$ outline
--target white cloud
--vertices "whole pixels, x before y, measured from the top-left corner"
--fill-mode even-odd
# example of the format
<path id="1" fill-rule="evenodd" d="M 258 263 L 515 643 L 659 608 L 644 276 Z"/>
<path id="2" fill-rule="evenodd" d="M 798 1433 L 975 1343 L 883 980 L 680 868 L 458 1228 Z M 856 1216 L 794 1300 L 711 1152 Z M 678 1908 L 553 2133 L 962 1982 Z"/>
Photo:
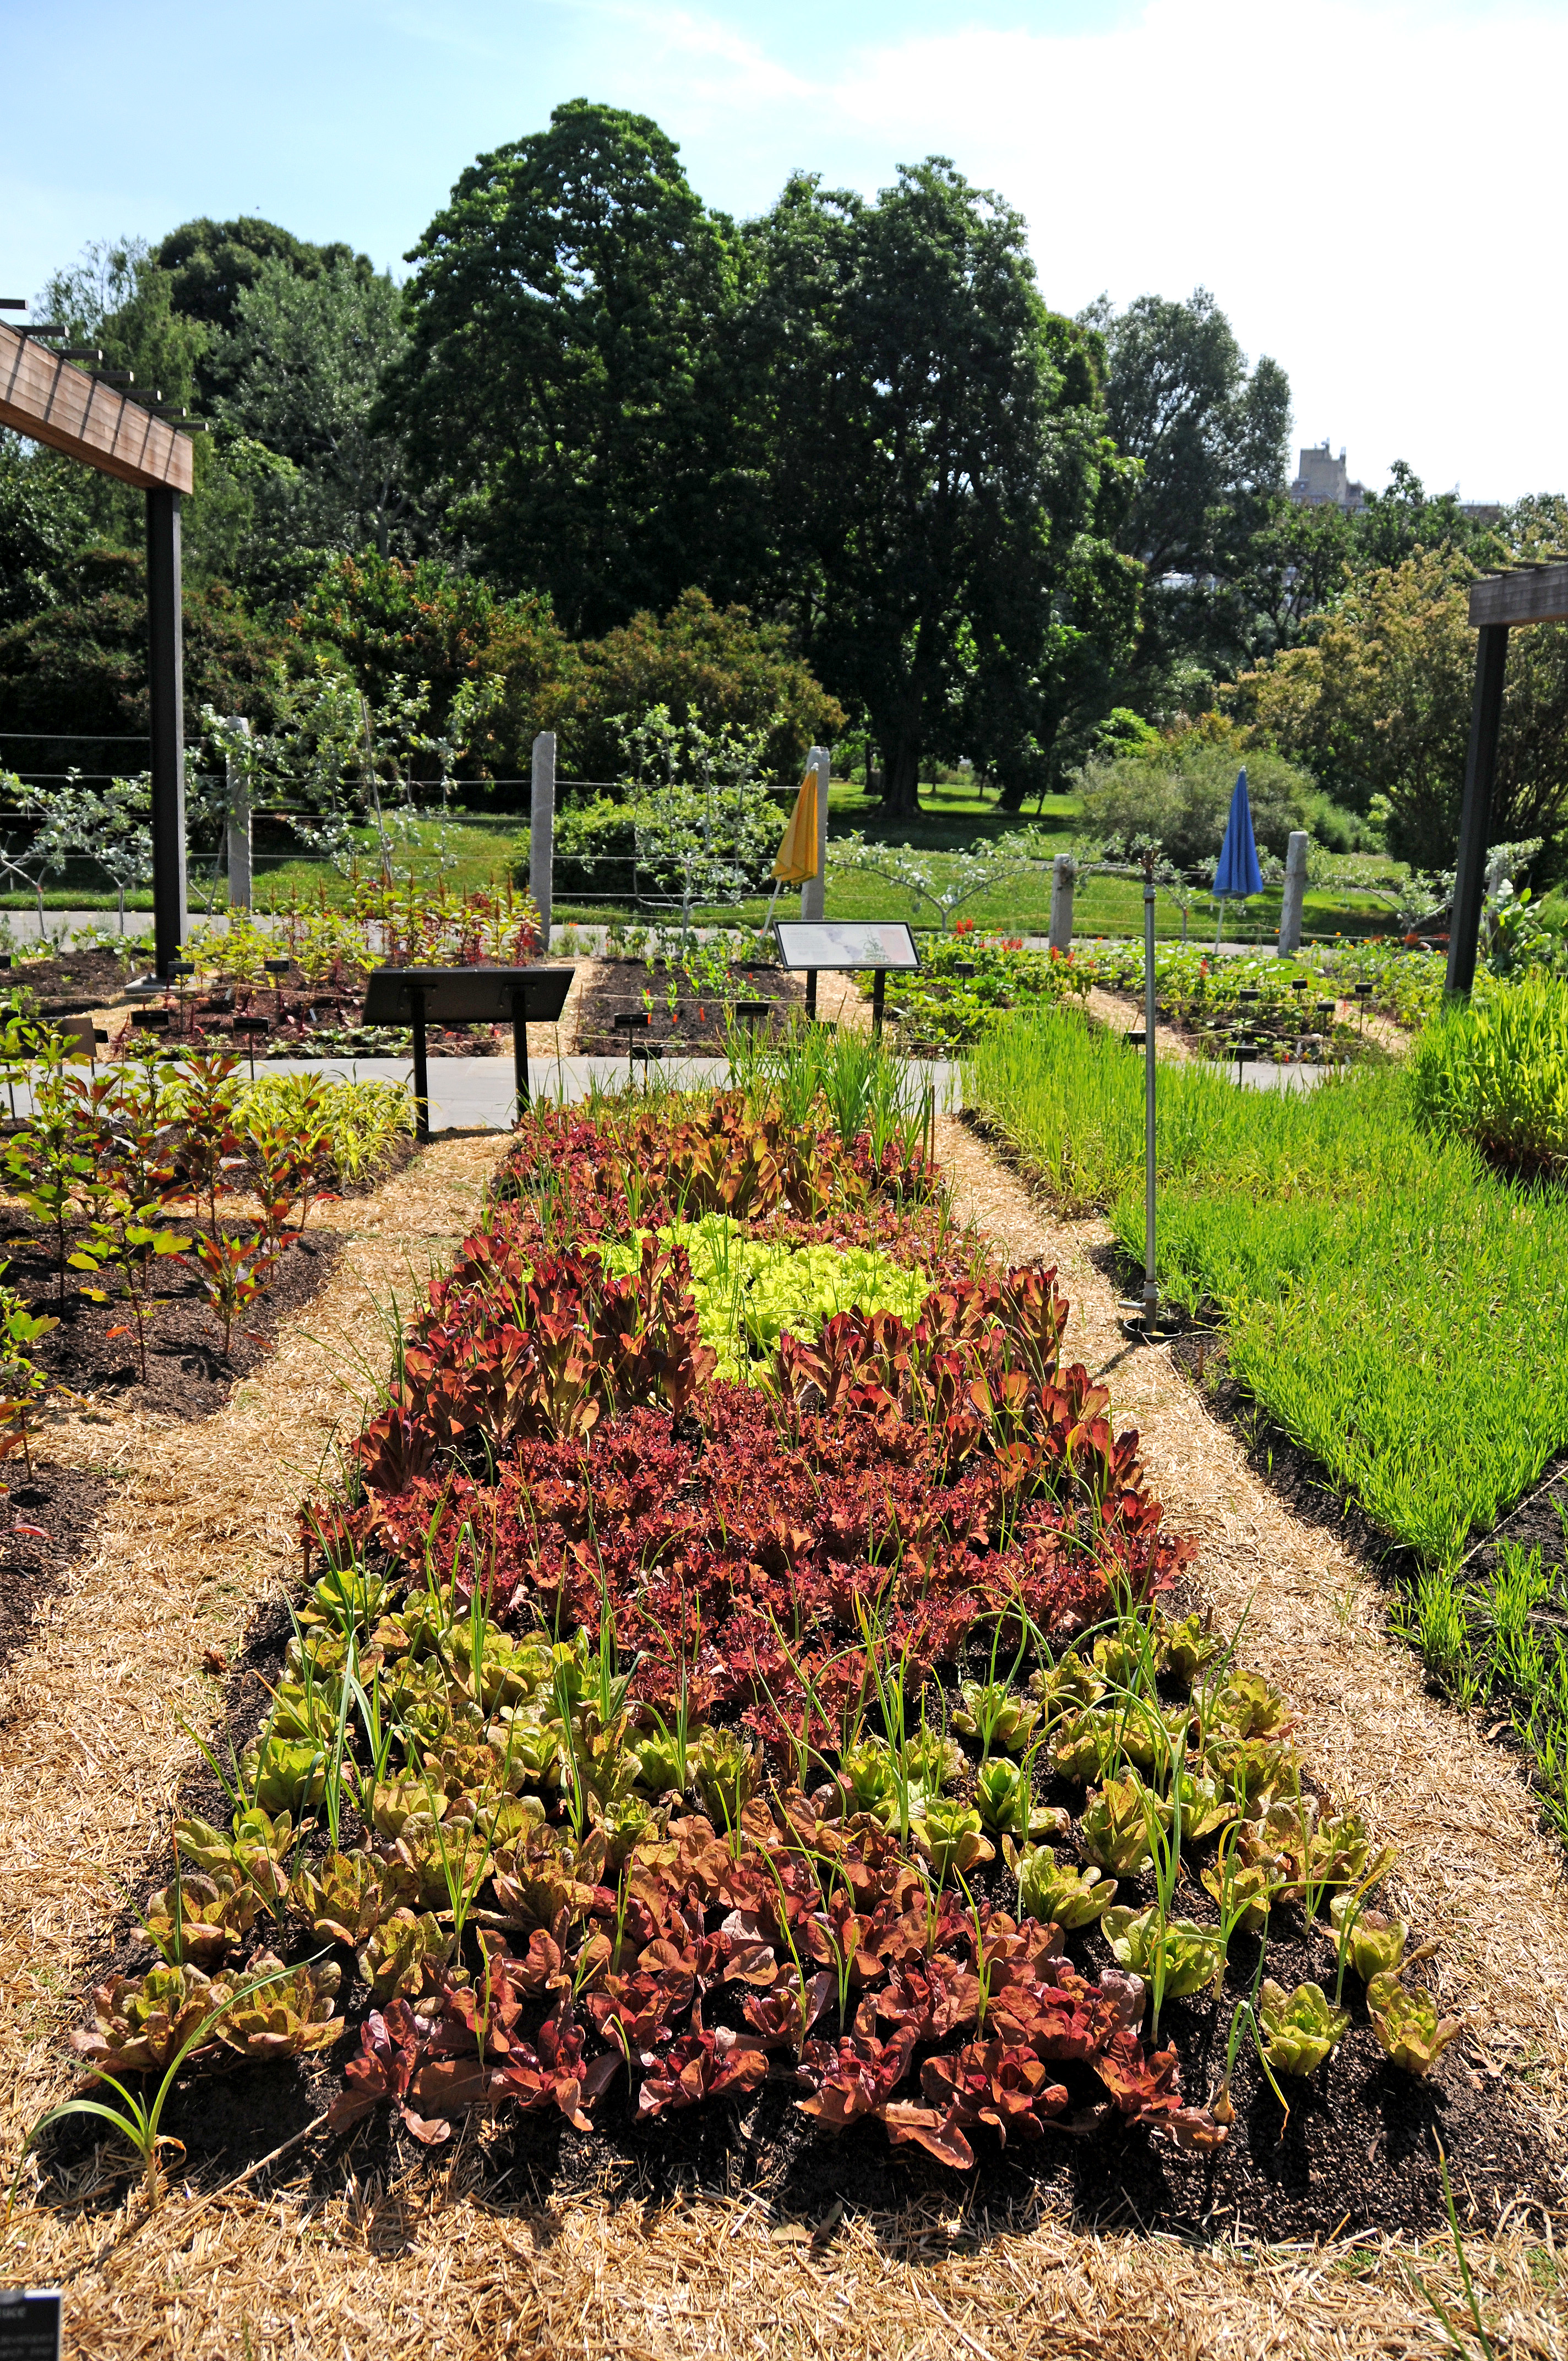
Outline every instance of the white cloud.
<path id="1" fill-rule="evenodd" d="M 1299 439 L 1347 444 L 1354 471 L 1379 483 L 1395 457 L 1407 457 L 1431 485 L 1483 499 L 1568 483 L 1563 389 L 1568 366 L 1568 315 L 1560 301 L 1561 201 L 1552 97 L 1568 84 L 1568 20 L 1507 9 L 1465 16 L 1323 0 L 1152 0 L 1139 22 L 1101 33 L 1055 36 L 980 27 L 883 45 L 836 78 L 828 96 L 846 132 L 906 157 L 938 148 L 1025 212 L 1047 300 L 1074 310 L 1104 288 L 1120 302 L 1147 290 L 1180 295 L 1201 282 L 1212 288 L 1250 352 L 1271 351 L 1292 378 Z"/>

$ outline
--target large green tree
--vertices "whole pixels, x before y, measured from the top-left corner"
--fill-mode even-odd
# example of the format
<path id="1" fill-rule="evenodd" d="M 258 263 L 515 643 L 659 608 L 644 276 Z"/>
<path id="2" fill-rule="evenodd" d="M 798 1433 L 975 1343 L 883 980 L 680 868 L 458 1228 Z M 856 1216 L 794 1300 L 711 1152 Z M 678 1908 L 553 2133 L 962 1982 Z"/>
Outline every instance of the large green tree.
<path id="1" fill-rule="evenodd" d="M 694 580 L 723 590 L 711 560 L 720 515 L 713 483 L 727 463 L 733 390 L 722 325 L 732 305 L 736 259 L 729 225 L 707 212 L 686 181 L 675 145 L 649 118 L 577 100 L 554 109 L 548 129 L 487 153 L 467 170 L 409 258 L 416 265 L 409 289 L 411 350 L 391 371 L 387 415 L 400 426 L 415 475 L 500 588 L 543 588 L 573 633 L 603 631 L 644 607 L 663 610 Z"/>
<path id="2" fill-rule="evenodd" d="M 389 276 L 362 270 L 349 258 L 304 276 L 270 258 L 235 296 L 232 326 L 223 335 L 226 388 L 214 405 L 227 441 L 251 441 L 285 464 L 270 471 L 255 503 L 253 534 L 260 544 L 250 559 L 277 574 L 309 563 L 307 554 L 377 550 L 382 557 L 414 551 L 425 538 L 397 437 L 369 424 L 384 374 L 407 347 L 400 293 Z"/>
<path id="3" fill-rule="evenodd" d="M 55 733 L 108 732 L 103 741 L 78 740 L 74 753 L 84 769 L 110 761 L 131 772 L 146 766 L 146 747 L 111 741 L 148 728 L 146 562 L 135 553 L 97 548 L 78 560 L 71 571 L 70 598 L 0 631 L 0 730 L 23 737 L 10 751 L 16 768 L 50 771 L 62 768 L 60 745 L 47 742 Z M 196 743 L 203 705 L 247 716 L 265 727 L 271 711 L 278 645 L 224 586 L 187 587 L 184 602 L 183 673 L 186 741 Z M 40 732 L 37 745 L 27 744 L 25 732 Z"/>
<path id="4" fill-rule="evenodd" d="M 1314 624 L 1312 639 L 1243 675 L 1230 696 L 1237 716 L 1283 753 L 1305 763 L 1339 802 L 1363 813 L 1385 798 L 1389 851 L 1426 869 L 1449 869 L 1454 862 L 1475 667 L 1475 635 L 1468 621 L 1468 588 L 1476 569 L 1460 552 L 1421 549 L 1397 565 L 1354 575 Z M 1491 832 L 1498 842 L 1537 836 L 1552 840 L 1545 871 L 1560 872 L 1563 855 L 1557 842 L 1568 826 L 1568 625 L 1542 624 L 1511 633 Z"/>
<path id="5" fill-rule="evenodd" d="M 1124 471 L 1105 438 L 1094 336 L 1046 308 L 1036 286 L 1021 215 L 937 157 L 908 170 L 872 205 L 800 176 L 751 234 L 743 358 L 752 373 L 753 465 L 767 467 L 773 498 L 769 537 L 774 594 L 793 609 L 803 645 L 822 682 L 867 723 L 882 755 L 885 798 L 894 814 L 915 809 L 922 755 L 968 753 L 1000 779 L 1009 806 L 1047 780 L 1075 701 L 1098 701 L 1104 657 L 1125 640 L 1136 610 L 1135 569 L 1118 560 L 1108 535 L 1125 494 Z"/>
<path id="6" fill-rule="evenodd" d="M 1188 662 L 1221 669 L 1258 650 L 1253 598 L 1243 586 L 1257 534 L 1276 520 L 1287 480 L 1290 416 L 1288 379 L 1277 362 L 1262 356 L 1251 371 L 1229 322 L 1208 291 L 1200 287 L 1186 302 L 1146 294 L 1119 313 L 1103 297 L 1080 317 L 1102 335 L 1107 357 L 1105 397 L 1108 429 L 1121 453 L 1139 463 L 1138 483 L 1117 528 L 1117 546 L 1142 563 L 1149 585 L 1137 657 L 1146 692 L 1158 701 L 1157 676 Z"/>

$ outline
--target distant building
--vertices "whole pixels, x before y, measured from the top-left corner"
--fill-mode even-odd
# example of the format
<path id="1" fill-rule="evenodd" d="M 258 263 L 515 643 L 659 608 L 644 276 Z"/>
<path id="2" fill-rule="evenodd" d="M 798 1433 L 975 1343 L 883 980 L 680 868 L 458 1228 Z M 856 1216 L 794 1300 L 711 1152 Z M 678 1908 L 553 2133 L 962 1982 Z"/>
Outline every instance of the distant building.
<path id="1" fill-rule="evenodd" d="M 1499 502 L 1459 502 L 1459 512 L 1467 522 L 1487 529 L 1495 528 L 1499 524 L 1503 512 L 1503 504 Z"/>
<path id="2" fill-rule="evenodd" d="M 1348 479 L 1345 450 L 1343 446 L 1336 461 L 1327 442 L 1322 445 L 1300 449 L 1298 478 L 1289 488 L 1291 500 L 1309 505 L 1334 504 L 1349 514 L 1360 511 L 1367 499 L 1365 485 Z"/>

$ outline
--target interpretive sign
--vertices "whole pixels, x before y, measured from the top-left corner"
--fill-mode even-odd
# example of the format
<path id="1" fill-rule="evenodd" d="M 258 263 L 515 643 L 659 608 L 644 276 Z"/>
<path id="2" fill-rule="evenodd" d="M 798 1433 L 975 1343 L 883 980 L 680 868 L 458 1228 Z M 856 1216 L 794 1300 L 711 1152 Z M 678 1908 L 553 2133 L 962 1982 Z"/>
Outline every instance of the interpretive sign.
<path id="1" fill-rule="evenodd" d="M 363 1021 L 367 1025 L 409 1025 L 412 1032 L 417 1137 L 429 1138 L 426 1028 L 431 1022 L 445 1025 L 485 1023 L 512 1024 L 518 1098 L 525 1105 L 530 1096 L 526 1023 L 559 1021 L 575 970 L 568 965 L 557 967 L 378 968 L 368 975 Z"/>

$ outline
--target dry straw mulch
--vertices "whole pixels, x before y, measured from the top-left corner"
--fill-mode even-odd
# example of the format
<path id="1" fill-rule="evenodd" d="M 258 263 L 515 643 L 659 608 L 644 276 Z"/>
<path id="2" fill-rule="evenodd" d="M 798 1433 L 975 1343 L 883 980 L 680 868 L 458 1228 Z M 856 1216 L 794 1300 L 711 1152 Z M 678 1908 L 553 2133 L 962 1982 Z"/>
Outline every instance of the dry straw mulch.
<path id="1" fill-rule="evenodd" d="M 1197 2361 L 1206 2356 L 1429 2355 L 1442 2342 L 1410 2274 L 1413 2263 L 1460 2319 L 1461 2291 L 1452 2253 L 1434 2241 L 1419 2257 L 1378 2244 L 1322 2248 L 1196 2247 L 1130 2222 L 1087 2235 L 1048 2213 L 1009 2221 L 970 2213 L 960 2182 L 947 2207 L 791 2222 L 746 2191 L 652 2208 L 625 2191 L 561 2207 L 497 2171 L 487 2135 L 469 2127 L 452 2158 L 417 2158 L 395 2185 L 358 2184 L 348 2162 L 319 2186 L 304 2149 L 244 2187 L 170 2187 L 156 2209 L 113 2188 L 46 2211 L 20 2202 L 0 2259 L 0 2279 L 66 2285 L 68 2351 L 102 2361 L 312 2356 L 355 2361 L 401 2345 L 433 2356 L 1009 2356 L 1047 2352 L 1134 2361 Z M 336 1422 L 352 1417 L 360 1382 L 344 1368 L 356 1351 L 378 1370 L 387 1357 L 376 1298 L 400 1293 L 465 1224 L 499 1142 L 441 1143 L 368 1206 L 343 1210 L 355 1235 L 330 1291 L 206 1435 L 207 1455 L 178 1455 L 167 1434 L 127 1428 L 115 1438 L 127 1480 L 97 1557 L 17 1665 L 0 1708 L 1 2049 L 11 2087 L 8 2158 L 26 2122 L 64 2085 L 57 2048 L 82 1964 L 117 1904 L 111 1872 L 135 1885 L 192 1754 L 170 1708 L 210 1722 L 217 1700 L 198 1672 L 203 1646 L 233 1644 L 251 1607 L 291 1572 L 292 1508 Z M 1483 1989 L 1506 1932 L 1491 1880 L 1508 1878 L 1530 1974 L 1562 1992 L 1568 1941 L 1552 1860 L 1507 1763 L 1423 1694 L 1412 1664 L 1382 1636 L 1379 1602 L 1346 1559 L 1273 1502 L 1159 1351 L 1119 1362 L 1109 1287 L 1084 1257 L 1101 1233 L 1044 1221 L 1019 1183 L 959 1126 L 943 1137 L 962 1203 L 1007 1257 L 1047 1255 L 1077 1298 L 1069 1343 L 1096 1368 L 1109 1363 L 1119 1408 L 1138 1420 L 1174 1516 L 1204 1532 L 1203 1578 L 1223 1615 L 1252 1593 L 1255 1645 L 1305 1706 L 1313 1758 L 1404 1847 L 1409 1887 L 1449 1939 L 1448 1988 L 1479 2015 L 1482 2048 L 1541 2076 L 1540 2103 L 1554 2112 L 1563 2040 L 1551 2005 Z M 1568 2355 L 1552 2238 L 1516 2217 L 1470 2251 L 1497 2352 Z"/>

